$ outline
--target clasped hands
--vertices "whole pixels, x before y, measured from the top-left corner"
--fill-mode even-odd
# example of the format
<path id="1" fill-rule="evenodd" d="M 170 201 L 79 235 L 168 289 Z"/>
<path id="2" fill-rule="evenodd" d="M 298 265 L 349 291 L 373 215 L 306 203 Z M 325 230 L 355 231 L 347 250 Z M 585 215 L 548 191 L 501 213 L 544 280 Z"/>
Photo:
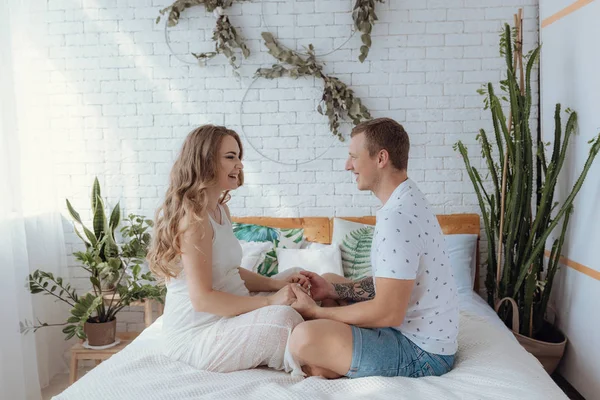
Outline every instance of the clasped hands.
<path id="1" fill-rule="evenodd" d="M 300 273 L 292 275 L 284 280 L 289 283 L 274 294 L 268 297 L 270 305 L 288 305 L 292 307 L 302 315 L 306 319 L 315 319 L 316 310 L 320 307 L 315 302 L 330 298 L 335 298 L 335 291 L 333 285 L 318 274 L 307 271 L 301 271 Z"/>

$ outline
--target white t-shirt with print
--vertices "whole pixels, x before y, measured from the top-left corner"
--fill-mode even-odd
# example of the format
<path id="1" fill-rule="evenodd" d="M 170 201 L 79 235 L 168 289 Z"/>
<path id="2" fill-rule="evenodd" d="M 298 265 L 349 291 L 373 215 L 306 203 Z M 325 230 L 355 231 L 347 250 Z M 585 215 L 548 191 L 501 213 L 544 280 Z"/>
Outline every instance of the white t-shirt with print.
<path id="1" fill-rule="evenodd" d="M 434 354 L 451 355 L 456 353 L 459 318 L 457 291 L 445 246 L 445 242 L 441 228 L 425 197 L 412 180 L 408 179 L 397 187 L 388 200 L 378 212 L 371 252 L 371 260 L 374 277 L 415 280 L 414 286 L 403 323 L 396 328 L 423 350 Z"/>

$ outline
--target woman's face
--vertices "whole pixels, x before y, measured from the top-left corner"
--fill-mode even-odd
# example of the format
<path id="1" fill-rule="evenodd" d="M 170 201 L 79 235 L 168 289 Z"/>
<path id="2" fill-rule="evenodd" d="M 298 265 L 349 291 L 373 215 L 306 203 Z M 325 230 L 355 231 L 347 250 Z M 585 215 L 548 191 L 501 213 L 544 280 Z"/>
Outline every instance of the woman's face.
<path id="1" fill-rule="evenodd" d="M 237 189 L 239 186 L 239 175 L 243 168 L 243 165 L 240 158 L 240 149 L 237 141 L 232 136 L 226 135 L 222 141 L 218 153 L 218 162 L 219 168 L 217 173 L 218 177 L 218 186 L 220 191 L 233 190 Z"/>

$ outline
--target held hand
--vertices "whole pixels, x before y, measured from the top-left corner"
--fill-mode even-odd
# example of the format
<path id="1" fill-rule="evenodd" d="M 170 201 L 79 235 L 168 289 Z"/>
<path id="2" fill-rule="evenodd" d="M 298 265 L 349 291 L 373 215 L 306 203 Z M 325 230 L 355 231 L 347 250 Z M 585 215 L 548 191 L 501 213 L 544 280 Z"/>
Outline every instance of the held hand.
<path id="1" fill-rule="evenodd" d="M 292 284 L 285 286 L 274 294 L 267 297 L 267 302 L 268 300 L 269 305 L 285 305 L 290 306 L 296 300 L 296 296 L 292 288 Z"/>
<path id="2" fill-rule="evenodd" d="M 295 283 L 300 284 L 310 295 L 310 290 L 311 286 L 309 278 L 303 275 L 298 273 L 290 276 L 285 279 L 286 282 L 291 283 Z"/>
<path id="3" fill-rule="evenodd" d="M 297 285 L 291 285 L 293 292 L 297 299 L 290 305 L 306 319 L 314 319 L 316 316 L 316 311 L 318 306 L 313 299 L 304 292 L 301 286 L 296 284 Z"/>
<path id="4" fill-rule="evenodd" d="M 310 290 L 311 297 L 316 301 L 319 301 L 330 298 L 333 299 L 337 298 L 337 294 L 332 284 L 319 275 L 315 273 L 308 271 L 302 271 L 299 273 L 309 279 L 311 289 Z"/>

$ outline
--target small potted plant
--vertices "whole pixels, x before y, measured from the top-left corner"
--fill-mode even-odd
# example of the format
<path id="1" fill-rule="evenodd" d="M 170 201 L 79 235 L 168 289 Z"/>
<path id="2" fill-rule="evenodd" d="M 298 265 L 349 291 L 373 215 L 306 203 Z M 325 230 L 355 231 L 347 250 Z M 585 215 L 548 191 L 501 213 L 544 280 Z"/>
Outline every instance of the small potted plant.
<path id="1" fill-rule="evenodd" d="M 75 231 L 85 244 L 85 250 L 72 253 L 80 263 L 80 267 L 88 273 L 91 286 L 91 291 L 81 295 L 61 277 L 56 277 L 51 273 L 38 270 L 29 275 L 27 280 L 28 288 L 32 294 L 40 293 L 51 296 L 71 306 L 70 317 L 63 323 L 50 324 L 39 321 L 36 325 L 29 321 L 21 324 L 21 332 L 25 333 L 49 326 L 65 326 L 63 330 L 67 340 L 75 335 L 82 339 L 88 339 L 89 346 L 103 346 L 115 343 L 116 337 L 116 316 L 119 311 L 135 301 L 153 299 L 163 303 L 166 290 L 164 285 L 155 285 L 155 279 L 150 272 L 142 273 L 142 265 L 146 256 L 151 237 L 148 231 L 153 225 L 152 221 L 139 215 L 130 214 L 119 229 L 121 240 L 117 240 L 115 232 L 121 224 L 121 211 L 118 203 L 113 209 L 108 220 L 105 210 L 105 204 L 101 197 L 100 186 L 97 177 L 94 181 L 91 196 L 91 208 L 93 219 L 93 226 L 90 230 L 83 223 L 79 214 L 67 199 L 67 208 L 74 221 Z M 83 234 L 78 230 L 77 226 L 81 227 Z"/>

